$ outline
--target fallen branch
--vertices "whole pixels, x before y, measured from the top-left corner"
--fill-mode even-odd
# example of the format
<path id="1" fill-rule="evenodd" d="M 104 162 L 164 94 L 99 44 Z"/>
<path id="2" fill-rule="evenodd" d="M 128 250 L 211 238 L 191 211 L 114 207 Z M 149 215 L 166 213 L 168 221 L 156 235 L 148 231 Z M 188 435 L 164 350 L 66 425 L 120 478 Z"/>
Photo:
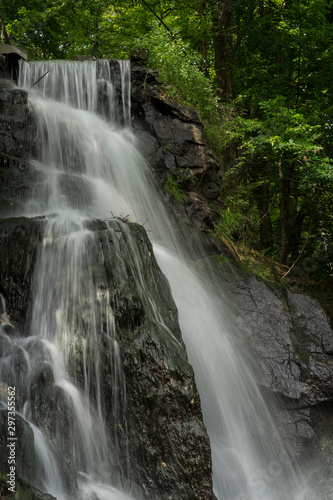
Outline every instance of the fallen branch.
<path id="1" fill-rule="evenodd" d="M 33 87 L 34 86 L 43 78 L 50 72 L 48 71 L 38 79 L 31 87 L 32 89 Z"/>
<path id="2" fill-rule="evenodd" d="M 5 312 L 0 315 L 0 324 L 2 324 L 6 326 L 11 326 L 9 327 L 15 328 L 15 326 L 10 322 L 10 318 L 8 314 Z"/>
<path id="3" fill-rule="evenodd" d="M 308 232 L 308 235 L 305 242 L 299 255 L 295 261 L 289 269 L 282 277 L 281 279 L 283 279 L 288 275 L 295 265 L 299 260 L 303 253 L 310 236 L 311 231 L 312 223 L 313 218 L 311 218 L 310 224 Z"/>
<path id="4" fill-rule="evenodd" d="M 112 219 L 122 221 L 120 222 L 128 223 L 130 222 L 129 215 L 130 214 L 123 216 L 115 216 L 111 211 Z"/>

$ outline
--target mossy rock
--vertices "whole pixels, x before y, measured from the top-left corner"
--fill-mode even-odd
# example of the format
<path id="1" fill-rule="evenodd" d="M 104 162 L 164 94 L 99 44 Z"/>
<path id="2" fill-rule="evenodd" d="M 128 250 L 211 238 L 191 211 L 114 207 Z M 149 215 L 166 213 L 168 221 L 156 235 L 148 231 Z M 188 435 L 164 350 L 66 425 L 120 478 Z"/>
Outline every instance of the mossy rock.
<path id="1" fill-rule="evenodd" d="M 0 495 L 3 500 L 10 500 L 15 498 L 15 500 L 57 500 L 51 495 L 43 492 L 33 486 L 29 483 L 18 477 L 17 476 L 15 488 L 15 493 L 8 490 L 6 479 L 6 475 L 2 472 L 0 475 Z"/>

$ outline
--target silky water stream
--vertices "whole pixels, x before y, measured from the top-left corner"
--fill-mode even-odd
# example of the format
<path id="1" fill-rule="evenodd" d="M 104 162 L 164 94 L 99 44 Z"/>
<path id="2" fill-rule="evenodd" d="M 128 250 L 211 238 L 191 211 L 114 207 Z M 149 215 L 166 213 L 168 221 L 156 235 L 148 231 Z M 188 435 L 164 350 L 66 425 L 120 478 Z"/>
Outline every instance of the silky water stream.
<path id="1" fill-rule="evenodd" d="M 183 336 L 195 374 L 203 408 L 204 419 L 212 444 L 214 490 L 218 500 L 311 500 L 323 498 L 308 486 L 281 441 L 257 386 L 241 356 L 234 347 L 231 334 L 227 329 L 226 313 L 220 299 L 186 263 L 172 223 L 159 194 L 150 179 L 149 170 L 135 146 L 136 139 L 130 128 L 130 68 L 128 62 L 118 61 L 121 77 L 121 100 L 117 94 L 109 61 L 81 62 L 57 61 L 21 64 L 19 86 L 28 89 L 45 73 L 49 72 L 30 92 L 29 98 L 37 121 L 40 156 L 31 163 L 37 179 L 23 213 L 16 215 L 34 216 L 47 215 L 47 222 L 35 278 L 30 338 L 12 340 L 2 333 L 8 345 L 7 356 L 1 366 L 1 380 L 17 384 L 26 396 L 19 413 L 30 425 L 34 435 L 38 476 L 44 488 L 60 500 L 65 499 L 68 486 L 61 478 L 60 468 L 66 445 L 60 437 L 51 447 L 41 425 L 34 424 L 38 415 L 32 415 L 33 381 L 41 362 L 52 375 L 52 396 L 61 402 L 63 394 L 71 409 L 72 421 L 69 431 L 73 462 L 67 466 L 79 477 L 79 488 L 76 499 L 91 499 L 94 492 L 100 500 L 131 499 L 125 492 L 130 456 L 123 461 L 122 469 L 112 475 L 112 455 L 117 458 L 117 442 L 108 450 L 104 421 L 99 364 L 98 331 L 101 320 L 106 321 L 114 383 L 121 388 L 118 397 L 123 398 L 126 392 L 114 332 L 114 318 L 106 291 L 97 298 L 93 278 L 88 264 L 95 245 L 93 236 L 85 222 L 86 218 L 107 219 L 113 215 L 122 216 L 129 214 L 132 221 L 149 226 L 156 256 L 162 270 L 169 280 L 178 311 Z M 83 359 L 83 389 L 78 389 L 70 368 L 75 352 L 75 336 L 81 336 Z M 13 380 L 11 365 L 15 356 L 21 357 L 26 364 L 25 380 Z M 85 303 L 85 318 L 75 313 Z M 123 406 L 114 401 L 114 413 Z M 82 334 L 86 329 L 89 316 L 89 335 Z"/>

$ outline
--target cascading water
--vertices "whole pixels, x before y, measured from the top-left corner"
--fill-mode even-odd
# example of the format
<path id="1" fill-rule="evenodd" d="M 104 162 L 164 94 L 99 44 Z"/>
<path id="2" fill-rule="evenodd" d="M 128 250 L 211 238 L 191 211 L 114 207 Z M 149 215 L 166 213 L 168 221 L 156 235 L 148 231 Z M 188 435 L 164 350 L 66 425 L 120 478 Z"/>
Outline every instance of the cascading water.
<path id="1" fill-rule="evenodd" d="M 26 216 L 47 215 L 47 221 L 35 279 L 30 338 L 13 342 L 3 333 L 7 346 L 6 356 L 1 371 L 1 380 L 25 387 L 26 401 L 21 413 L 28 422 L 36 421 L 42 415 L 32 415 L 30 400 L 38 398 L 33 393 L 33 381 L 36 377 L 37 366 L 44 365 L 52 381 L 52 397 L 58 398 L 65 415 L 68 410 L 72 417 L 70 442 L 72 463 L 69 475 L 78 473 L 79 489 L 75 496 L 79 499 L 91 498 L 93 492 L 102 500 L 130 498 L 119 489 L 125 485 L 131 457 L 125 457 L 121 470 L 114 476 L 108 472 L 114 465 L 107 450 L 111 447 L 117 459 L 117 439 L 109 440 L 105 433 L 100 371 L 100 356 L 98 330 L 102 322 L 113 368 L 113 384 L 120 388 L 114 398 L 113 407 L 115 421 L 124 420 L 124 415 L 118 415 L 126 405 L 126 392 L 114 329 L 114 313 L 110 307 L 106 289 L 96 293 L 94 278 L 88 264 L 92 252 L 99 254 L 93 235 L 85 223 L 86 218 L 107 219 L 114 214 L 122 216 L 128 215 L 139 224 L 148 223 L 158 261 L 171 286 L 178 309 L 183 336 L 194 369 L 203 407 L 204 418 L 212 444 L 214 489 L 219 500 L 314 500 L 313 492 L 293 464 L 280 439 L 254 380 L 234 345 L 226 326 L 225 312 L 218 297 L 204 283 L 206 279 L 191 270 L 182 255 L 183 251 L 159 194 L 150 179 L 147 166 L 135 147 L 135 137 L 130 130 L 130 83 L 128 62 L 119 62 L 122 82 L 121 99 L 113 81 L 109 61 L 70 62 L 53 61 L 21 65 L 19 86 L 28 88 L 44 74 L 50 72 L 30 91 L 30 99 L 37 121 L 40 156 L 32 163 L 37 179 L 24 210 Z M 40 478 L 44 488 L 59 499 L 65 498 L 69 486 L 60 480 L 60 456 L 69 452 L 65 443 L 57 445 L 58 434 L 49 437 L 50 448 L 40 430 L 32 423 Z M 15 380 L 10 368 L 15 356 L 21 356 L 26 364 L 26 380 Z M 83 373 L 77 375 L 75 368 L 76 348 L 79 344 L 83 359 Z M 146 296 L 146 301 L 159 322 L 159 312 Z M 80 375 L 82 391 L 76 387 L 75 380 Z M 141 289 L 145 290 L 144 276 L 139 276 Z"/>

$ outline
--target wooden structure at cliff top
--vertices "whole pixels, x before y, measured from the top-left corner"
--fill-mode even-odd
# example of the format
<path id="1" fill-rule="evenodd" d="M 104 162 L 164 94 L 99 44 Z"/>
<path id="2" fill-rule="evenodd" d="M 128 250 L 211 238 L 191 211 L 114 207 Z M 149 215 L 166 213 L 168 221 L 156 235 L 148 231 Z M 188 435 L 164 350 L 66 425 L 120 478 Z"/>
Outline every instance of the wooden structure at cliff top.
<path id="1" fill-rule="evenodd" d="M 1 43 L 0 44 L 0 55 L 2 56 L 6 56 L 10 54 L 16 54 L 22 58 L 27 61 L 28 59 L 28 51 L 24 49 L 12 45 Z"/>

